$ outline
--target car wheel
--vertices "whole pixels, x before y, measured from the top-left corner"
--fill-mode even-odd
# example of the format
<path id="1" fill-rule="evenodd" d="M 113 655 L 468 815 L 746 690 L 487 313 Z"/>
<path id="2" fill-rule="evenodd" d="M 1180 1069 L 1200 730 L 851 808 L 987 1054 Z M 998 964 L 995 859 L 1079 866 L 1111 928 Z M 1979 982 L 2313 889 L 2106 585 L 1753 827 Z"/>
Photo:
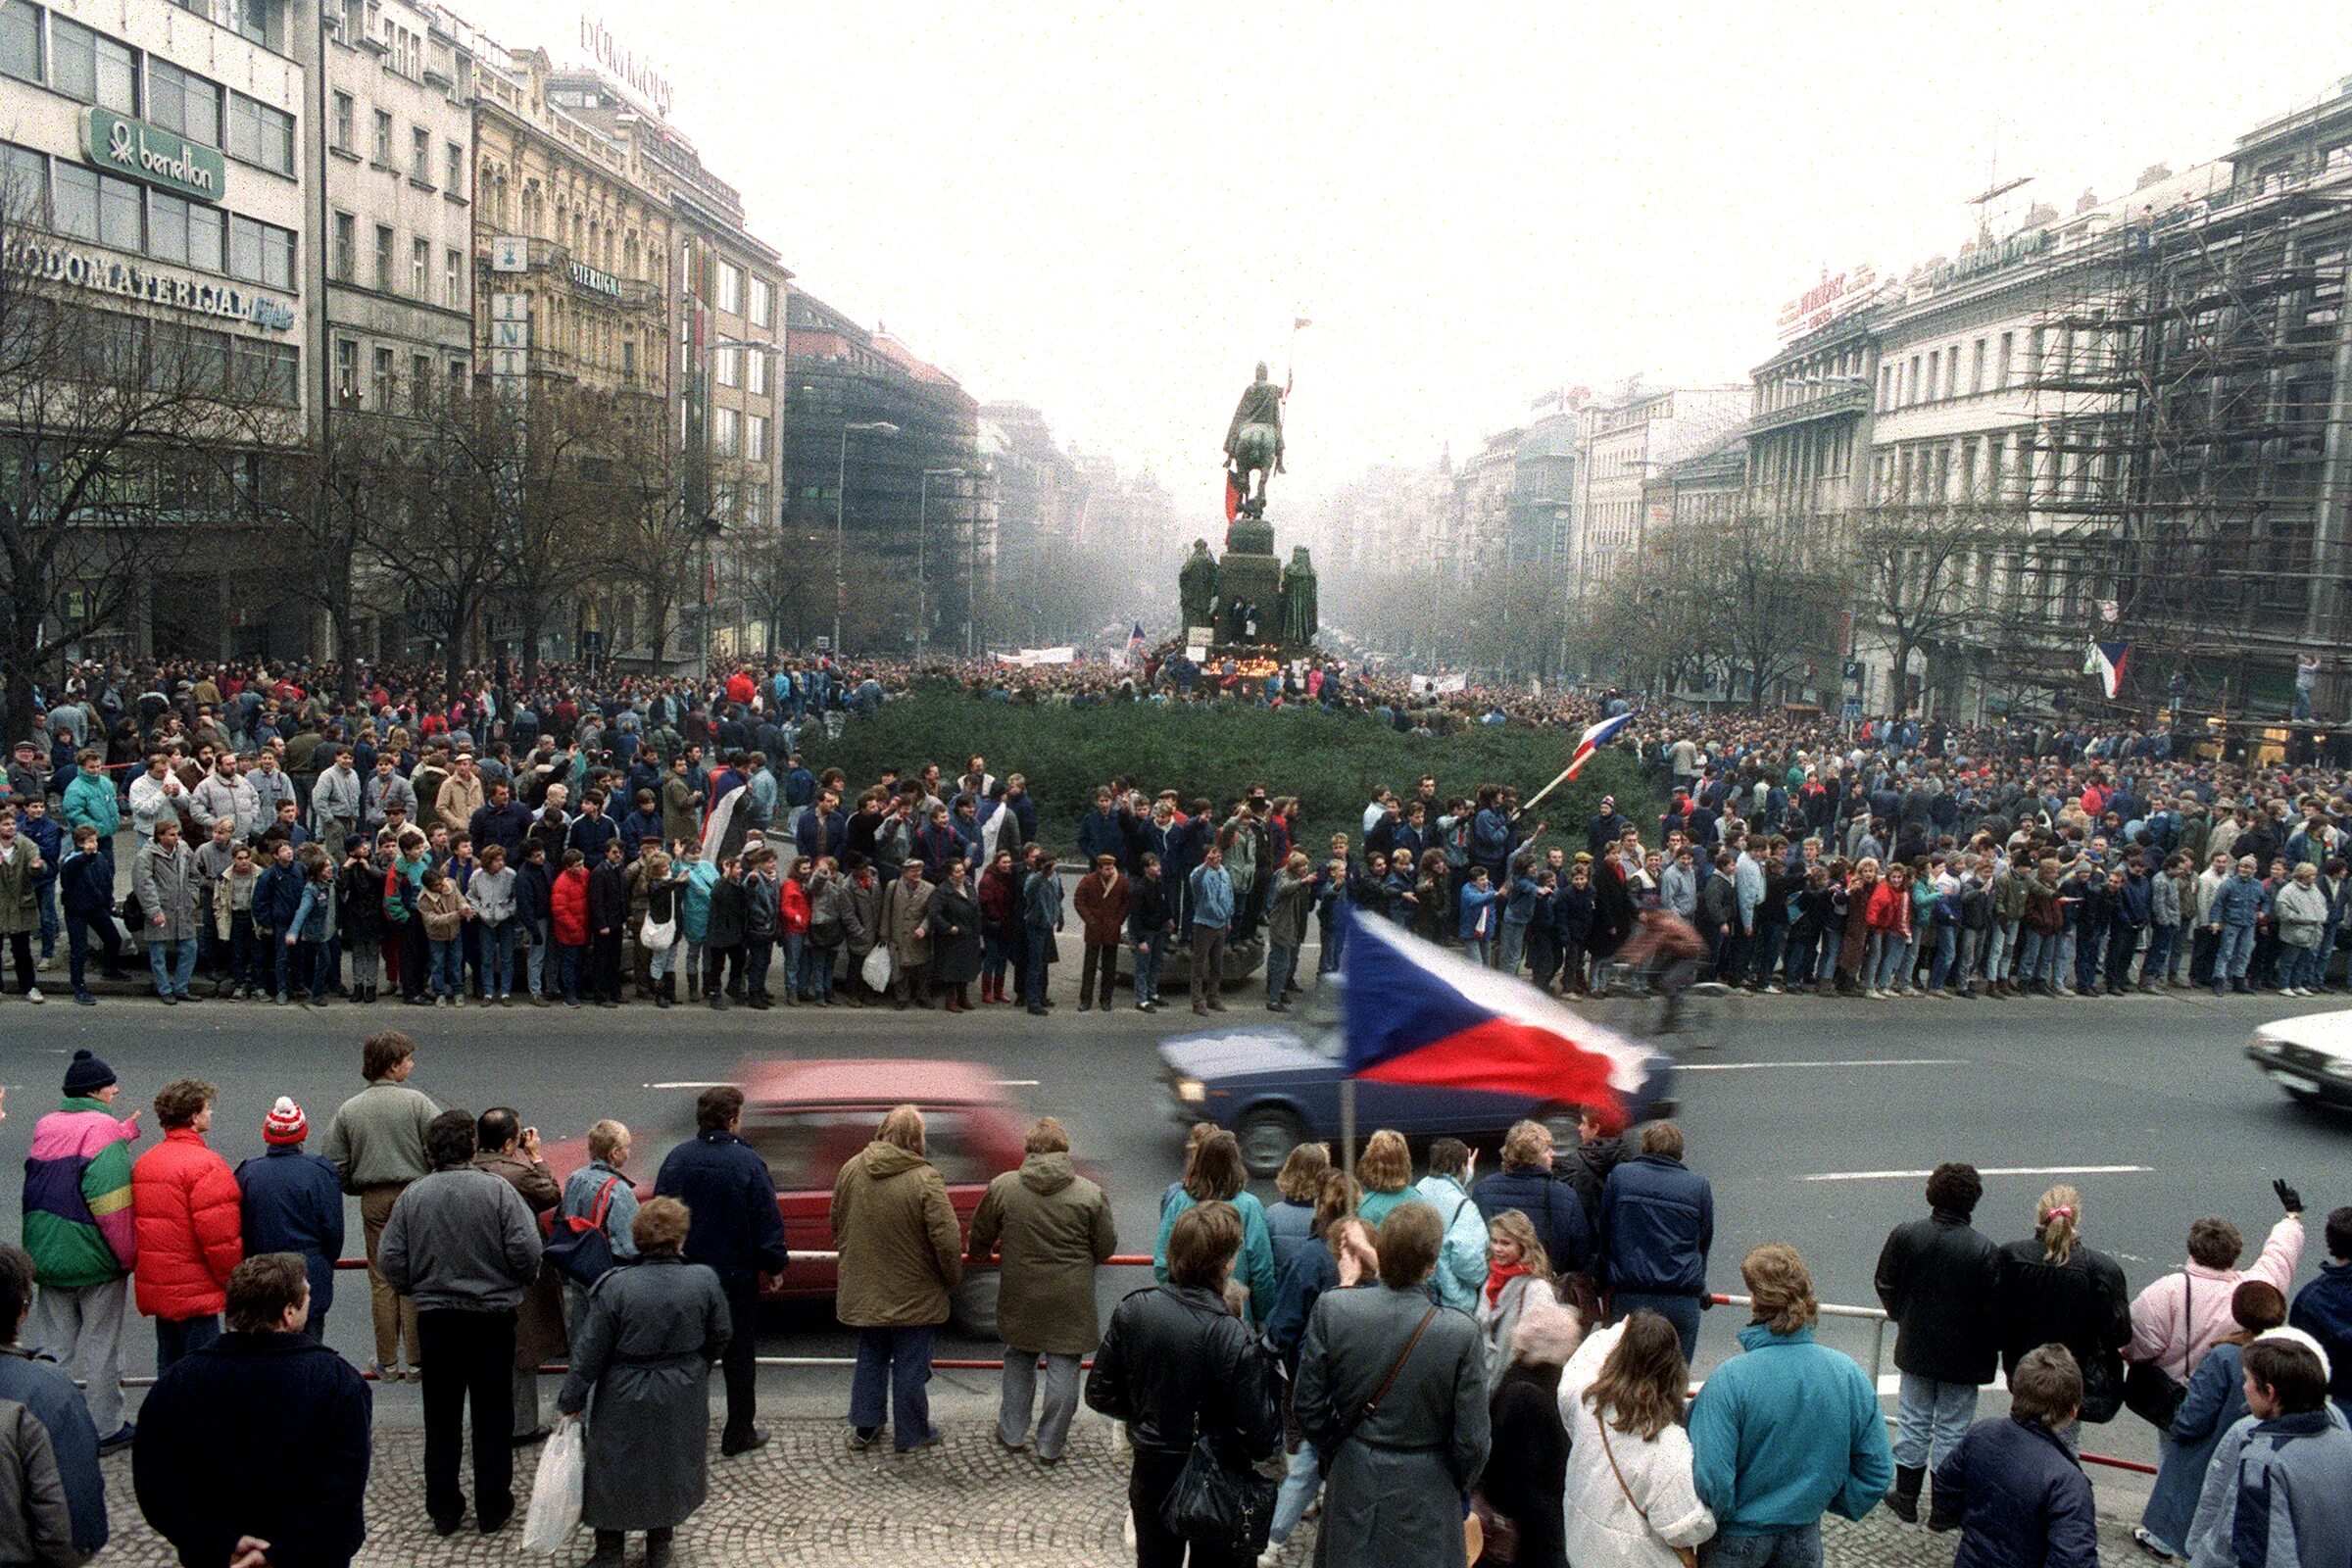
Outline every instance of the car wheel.
<path id="1" fill-rule="evenodd" d="M 1280 1106 L 1264 1106 L 1248 1111 L 1236 1125 L 1235 1132 L 1247 1169 L 1254 1178 L 1271 1178 L 1279 1173 L 1293 1149 L 1306 1138 L 1306 1128 L 1294 1112 Z"/>
<path id="2" fill-rule="evenodd" d="M 999 1273 L 994 1268 L 968 1273 L 952 1297 L 952 1316 L 958 1331 L 970 1339 L 986 1342 L 998 1339 Z"/>

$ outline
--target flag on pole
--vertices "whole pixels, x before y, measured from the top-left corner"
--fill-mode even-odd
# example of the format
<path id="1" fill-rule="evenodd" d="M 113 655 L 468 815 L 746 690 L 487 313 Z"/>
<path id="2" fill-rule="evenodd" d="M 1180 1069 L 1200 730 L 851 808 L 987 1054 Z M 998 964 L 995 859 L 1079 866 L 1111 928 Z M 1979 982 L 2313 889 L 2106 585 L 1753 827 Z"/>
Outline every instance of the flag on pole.
<path id="1" fill-rule="evenodd" d="M 1344 903 L 1335 906 L 1345 926 L 1343 975 L 1347 996 L 1344 1069 L 1351 1079 L 1496 1094 L 1546 1104 L 1598 1106 L 1615 1128 L 1639 1118 L 1672 1088 L 1672 1062 L 1658 1052 L 1586 1020 L 1533 987 L 1420 939 L 1385 919 L 1360 918 Z"/>
<path id="2" fill-rule="evenodd" d="M 1139 619 L 1134 624 L 1127 646 L 1127 654 L 1130 662 L 1140 665 L 1145 660 L 1148 650 L 1148 640 Z"/>
<path id="3" fill-rule="evenodd" d="M 1564 777 L 1573 779 L 1597 749 L 1609 743 L 1632 721 L 1638 710 L 1630 711 L 1605 719 L 1589 727 L 1583 732 Z"/>
<path id="4" fill-rule="evenodd" d="M 2130 646 L 2129 642 L 2092 642 L 2087 653 L 2082 672 L 2099 676 L 2105 696 L 2111 700 L 2117 697 L 2126 675 Z"/>

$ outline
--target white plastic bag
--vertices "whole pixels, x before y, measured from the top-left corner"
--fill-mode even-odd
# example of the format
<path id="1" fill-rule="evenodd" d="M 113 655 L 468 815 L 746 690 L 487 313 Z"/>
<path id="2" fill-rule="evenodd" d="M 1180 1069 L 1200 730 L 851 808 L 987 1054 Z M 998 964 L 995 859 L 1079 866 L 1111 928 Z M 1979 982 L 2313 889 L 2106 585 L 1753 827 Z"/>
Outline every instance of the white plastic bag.
<path id="1" fill-rule="evenodd" d="M 869 989 L 878 993 L 887 989 L 893 977 L 893 960 L 890 949 L 885 945 L 877 945 L 867 956 L 861 966 L 861 976 Z"/>
<path id="2" fill-rule="evenodd" d="M 585 1465 L 583 1426 L 578 1419 L 561 1419 L 542 1449 L 528 1507 L 521 1545 L 525 1551 L 554 1555 L 571 1548 L 583 1509 Z"/>

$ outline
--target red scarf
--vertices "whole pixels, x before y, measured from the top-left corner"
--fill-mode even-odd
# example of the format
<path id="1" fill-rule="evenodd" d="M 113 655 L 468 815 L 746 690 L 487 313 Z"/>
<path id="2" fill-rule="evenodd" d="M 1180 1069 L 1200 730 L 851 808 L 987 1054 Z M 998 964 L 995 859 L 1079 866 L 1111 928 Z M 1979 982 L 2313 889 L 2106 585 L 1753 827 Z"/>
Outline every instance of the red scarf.
<path id="1" fill-rule="evenodd" d="M 1485 1292 L 1490 1306 L 1498 1306 L 1500 1294 L 1511 1279 L 1525 1276 L 1529 1271 L 1523 1263 L 1492 1264 Z"/>

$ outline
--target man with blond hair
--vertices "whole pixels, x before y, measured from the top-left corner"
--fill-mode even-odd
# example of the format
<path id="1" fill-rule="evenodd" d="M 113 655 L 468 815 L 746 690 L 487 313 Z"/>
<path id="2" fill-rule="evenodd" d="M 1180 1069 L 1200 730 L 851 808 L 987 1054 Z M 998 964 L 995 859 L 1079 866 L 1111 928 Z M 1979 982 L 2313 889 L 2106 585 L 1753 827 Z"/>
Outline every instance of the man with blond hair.
<path id="1" fill-rule="evenodd" d="M 1820 1521 L 1825 1510 L 1858 1521 L 1878 1503 L 1893 1480 L 1892 1459 L 1876 1390 L 1853 1359 L 1813 1343 L 1819 1305 L 1807 1267 L 1793 1248 L 1774 1242 L 1751 1250 L 1742 1261 L 1741 1275 L 1752 1301 L 1752 1323 L 1739 1335 L 1743 1351 L 1710 1373 L 1689 1412 L 1694 1478 L 1700 1498 L 1718 1517 L 1718 1533 L 1701 1550 L 1701 1568 L 1818 1568 L 1823 1559 Z"/>
<path id="2" fill-rule="evenodd" d="M 836 1313 L 842 1323 L 859 1332 L 851 1401 L 852 1447 L 868 1448 L 889 1425 L 900 1453 L 936 1446 L 941 1440 L 930 1420 L 927 1391 L 936 1330 L 950 1315 L 952 1294 L 962 1280 L 962 1236 L 943 1178 L 927 1159 L 923 1119 L 917 1107 L 903 1104 L 886 1114 L 871 1144 L 845 1162 L 837 1178 L 828 1218 L 840 1253 Z"/>

